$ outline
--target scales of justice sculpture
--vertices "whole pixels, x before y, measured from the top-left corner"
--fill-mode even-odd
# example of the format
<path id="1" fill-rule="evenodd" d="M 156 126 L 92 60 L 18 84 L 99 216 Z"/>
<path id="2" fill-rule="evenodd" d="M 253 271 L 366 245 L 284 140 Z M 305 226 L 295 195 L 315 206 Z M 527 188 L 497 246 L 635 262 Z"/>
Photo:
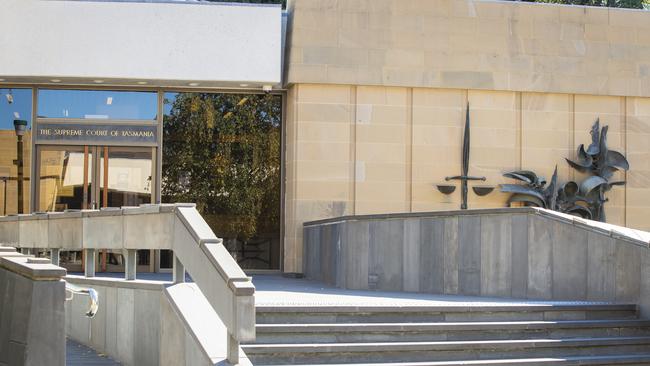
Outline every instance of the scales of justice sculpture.
<path id="1" fill-rule="evenodd" d="M 461 175 L 445 177 L 445 181 L 460 180 L 461 188 L 461 209 L 465 211 L 468 207 L 467 203 L 468 199 L 468 181 L 486 181 L 486 177 L 472 176 L 469 175 L 470 142 L 470 122 L 469 103 L 467 103 L 465 124 L 463 138 L 461 169 Z M 494 187 L 490 186 L 473 186 L 472 189 L 478 196 L 485 196 L 493 191 Z M 446 195 L 452 194 L 456 188 L 454 185 L 438 184 L 437 189 L 442 193 Z"/>

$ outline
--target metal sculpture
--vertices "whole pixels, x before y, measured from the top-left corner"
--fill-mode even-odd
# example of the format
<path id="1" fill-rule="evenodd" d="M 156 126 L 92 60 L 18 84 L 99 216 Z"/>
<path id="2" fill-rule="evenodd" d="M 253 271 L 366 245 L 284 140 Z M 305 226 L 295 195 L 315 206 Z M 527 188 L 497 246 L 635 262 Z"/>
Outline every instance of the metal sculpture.
<path id="1" fill-rule="evenodd" d="M 469 104 L 468 102 L 466 112 L 466 118 L 464 130 L 462 153 L 461 175 L 445 177 L 445 181 L 456 180 L 461 180 L 461 209 L 467 209 L 468 193 L 468 181 L 485 181 L 487 177 L 468 176 L 469 170 L 470 146 L 470 125 Z M 473 187 L 474 192 L 480 196 L 488 195 L 495 187 L 483 186 L 481 187 Z M 441 184 L 436 186 L 440 192 L 444 194 L 452 194 L 455 190 L 455 186 L 451 185 L 443 185 Z"/>
<path id="2" fill-rule="evenodd" d="M 608 126 L 601 127 L 598 118 L 591 129 L 592 142 L 585 150 L 584 143 L 578 147 L 576 160 L 565 159 L 569 165 L 580 172 L 590 175 L 579 184 L 573 181 L 569 181 L 561 187 L 557 189 L 557 166 L 549 187 L 545 187 L 546 181 L 531 171 L 516 171 L 507 173 L 503 176 L 522 181 L 525 185 L 505 184 L 501 185 L 501 192 L 513 193 L 508 201 L 508 205 L 514 202 L 520 202 L 528 206 L 534 206 L 546 208 L 604 222 L 606 219 L 604 209 L 604 205 L 607 200 L 604 194 L 617 185 L 624 185 L 625 181 L 609 181 L 617 170 L 629 170 L 629 164 L 625 157 L 619 152 L 608 149 L 607 144 Z"/>

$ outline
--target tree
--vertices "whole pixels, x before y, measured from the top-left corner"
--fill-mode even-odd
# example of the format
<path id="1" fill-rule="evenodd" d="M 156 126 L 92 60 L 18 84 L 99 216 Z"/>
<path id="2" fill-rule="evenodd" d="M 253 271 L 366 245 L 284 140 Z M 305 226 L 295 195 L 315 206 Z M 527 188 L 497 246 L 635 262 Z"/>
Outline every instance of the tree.
<path id="1" fill-rule="evenodd" d="M 162 193 L 164 202 L 195 202 L 198 209 L 218 236 L 229 239 L 234 243 L 238 240 L 245 241 L 261 233 L 279 233 L 280 205 L 280 164 L 282 103 L 279 95 L 193 93 L 180 93 L 171 104 L 171 112 L 165 116 L 163 131 L 163 148 Z"/>

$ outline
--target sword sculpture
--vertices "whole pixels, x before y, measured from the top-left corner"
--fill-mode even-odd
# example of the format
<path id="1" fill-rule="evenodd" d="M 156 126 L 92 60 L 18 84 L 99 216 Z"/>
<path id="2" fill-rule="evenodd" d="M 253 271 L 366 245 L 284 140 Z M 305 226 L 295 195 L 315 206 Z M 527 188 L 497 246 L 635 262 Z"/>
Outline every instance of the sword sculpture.
<path id="1" fill-rule="evenodd" d="M 465 210 L 467 209 L 468 193 L 468 181 L 485 181 L 486 177 L 469 176 L 469 169 L 470 147 L 470 125 L 469 102 L 467 102 L 466 117 L 463 140 L 463 144 L 461 168 L 461 175 L 445 177 L 445 181 L 456 180 L 461 180 L 461 209 Z M 474 192 L 479 196 L 483 196 L 488 194 L 495 188 L 491 187 L 473 187 Z M 441 193 L 450 194 L 455 190 L 455 186 L 438 185 L 438 189 Z"/>

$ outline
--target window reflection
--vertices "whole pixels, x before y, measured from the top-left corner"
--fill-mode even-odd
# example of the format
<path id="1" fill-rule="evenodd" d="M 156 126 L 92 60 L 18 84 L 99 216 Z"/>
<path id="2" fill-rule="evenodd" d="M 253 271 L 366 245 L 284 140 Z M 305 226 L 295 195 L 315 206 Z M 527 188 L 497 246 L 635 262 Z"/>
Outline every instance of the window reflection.
<path id="1" fill-rule="evenodd" d="M 224 244 L 243 268 L 279 269 L 280 233 L 280 160 L 282 105 L 280 96 L 271 95 L 190 93 L 166 93 L 165 98 L 165 110 L 163 134 L 162 202 L 196 202 L 198 209 L 216 234 L 224 239 Z"/>
<path id="2" fill-rule="evenodd" d="M 155 120 L 157 111 L 157 92 L 143 92 L 96 90 L 63 90 L 41 89 L 38 93 L 38 116 L 42 118 L 100 119 L 143 120 Z"/>
<path id="3" fill-rule="evenodd" d="M 14 162 L 18 157 L 18 138 L 14 126 L 14 120 L 22 120 L 27 122 L 27 129 L 22 137 L 23 188 L 22 199 L 23 212 L 29 212 L 30 202 L 30 188 L 31 146 L 32 89 L 20 88 L 0 88 L 0 215 L 13 214 L 18 213 L 18 203 L 20 199 L 18 192 L 18 171 L 17 166 Z"/>

